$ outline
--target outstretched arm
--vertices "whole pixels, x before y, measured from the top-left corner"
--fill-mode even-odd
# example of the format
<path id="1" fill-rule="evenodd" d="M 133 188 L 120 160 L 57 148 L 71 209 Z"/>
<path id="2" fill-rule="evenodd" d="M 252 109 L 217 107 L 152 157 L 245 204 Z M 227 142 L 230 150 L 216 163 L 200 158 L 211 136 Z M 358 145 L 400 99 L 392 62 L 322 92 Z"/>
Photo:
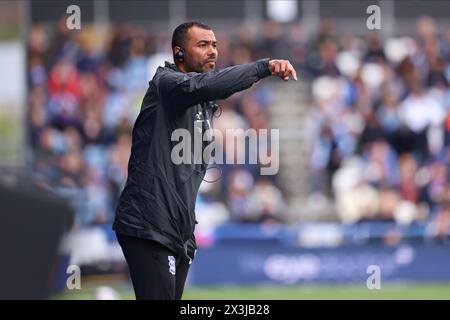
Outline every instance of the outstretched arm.
<path id="1" fill-rule="evenodd" d="M 289 75 L 296 80 L 296 76 L 295 71 L 287 60 L 275 60 L 263 59 L 252 63 L 234 66 L 217 71 L 205 73 L 198 73 L 192 72 L 188 73 L 174 72 L 169 72 L 161 75 L 157 80 L 159 83 L 159 93 L 172 104 L 179 108 L 188 107 L 205 101 L 225 99 L 237 92 L 247 89 L 254 83 L 261 79 L 272 75 L 276 75 L 288 81 Z"/>

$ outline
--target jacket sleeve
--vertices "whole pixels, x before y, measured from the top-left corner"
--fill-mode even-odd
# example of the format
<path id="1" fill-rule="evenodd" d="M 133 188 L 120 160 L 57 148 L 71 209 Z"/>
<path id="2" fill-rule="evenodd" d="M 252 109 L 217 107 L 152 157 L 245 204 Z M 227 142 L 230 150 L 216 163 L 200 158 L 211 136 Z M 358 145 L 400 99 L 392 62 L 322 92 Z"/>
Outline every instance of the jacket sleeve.
<path id="1" fill-rule="evenodd" d="M 262 59 L 252 63 L 229 67 L 218 71 L 214 71 L 206 73 L 198 73 L 192 72 L 188 73 L 174 72 L 165 72 L 159 78 L 159 93 L 164 99 L 177 108 L 185 108 L 203 102 L 212 100 L 225 99 L 235 93 L 249 88 L 252 84 L 265 77 L 269 77 L 271 73 L 268 67 L 269 59 Z"/>

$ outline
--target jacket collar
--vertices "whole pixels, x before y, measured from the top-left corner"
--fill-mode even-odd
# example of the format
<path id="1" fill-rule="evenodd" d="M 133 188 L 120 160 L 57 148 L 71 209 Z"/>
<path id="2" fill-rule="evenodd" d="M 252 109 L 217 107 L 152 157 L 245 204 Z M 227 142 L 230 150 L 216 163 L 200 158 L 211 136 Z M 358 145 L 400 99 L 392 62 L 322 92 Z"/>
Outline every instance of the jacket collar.
<path id="1" fill-rule="evenodd" d="M 181 72 L 176 65 L 176 64 L 166 61 L 165 62 L 165 67 L 168 68 L 169 68 L 175 71 L 180 72 Z"/>

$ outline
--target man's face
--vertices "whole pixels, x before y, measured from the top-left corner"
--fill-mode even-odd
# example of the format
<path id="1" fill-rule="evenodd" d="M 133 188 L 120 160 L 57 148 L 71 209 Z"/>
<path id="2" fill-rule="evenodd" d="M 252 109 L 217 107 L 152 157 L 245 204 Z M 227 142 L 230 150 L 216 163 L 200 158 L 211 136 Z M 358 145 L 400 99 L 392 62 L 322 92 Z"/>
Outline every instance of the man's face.
<path id="1" fill-rule="evenodd" d="M 212 30 L 207 30 L 200 28 L 194 26 L 188 30 L 188 35 L 185 46 L 185 61 L 184 63 L 188 72 L 206 72 L 213 71 L 215 68 L 218 55 L 217 42 L 214 34 Z"/>

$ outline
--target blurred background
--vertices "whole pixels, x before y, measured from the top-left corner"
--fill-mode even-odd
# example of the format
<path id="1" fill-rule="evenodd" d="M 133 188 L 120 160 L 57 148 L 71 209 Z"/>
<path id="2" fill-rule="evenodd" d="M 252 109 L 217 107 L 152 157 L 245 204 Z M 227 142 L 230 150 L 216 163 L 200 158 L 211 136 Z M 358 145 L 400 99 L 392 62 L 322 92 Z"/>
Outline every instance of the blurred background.
<path id="1" fill-rule="evenodd" d="M 208 170 L 206 179 L 219 181 L 202 183 L 196 205 L 198 254 L 188 277 L 185 298 L 197 299 L 232 298 L 273 299 L 368 298 L 450 298 L 450 88 L 450 1 L 272 1 L 268 0 L 72 1 L 32 1 L 0 1 L 0 139 L 1 197 L 7 205 L 1 211 L 2 285 L 1 297 L 34 297 L 58 299 L 134 299 L 122 252 L 111 229 L 115 206 L 127 177 L 127 167 L 131 146 L 131 132 L 148 85 L 157 67 L 172 59 L 170 44 L 173 28 L 186 20 L 199 20 L 212 26 L 218 42 L 220 68 L 268 57 L 289 59 L 299 73 L 299 81 L 285 83 L 278 79 L 265 79 L 248 90 L 219 103 L 223 112 L 215 121 L 215 128 L 280 129 L 279 174 L 272 176 L 260 176 L 260 165 L 220 165 L 221 171 Z M 76 4 L 81 9 L 81 30 L 67 29 L 67 6 Z M 381 30 L 367 29 L 367 7 L 375 4 L 381 8 Z M 80 266 L 82 289 L 67 289 L 68 265 Z M 380 267 L 381 290 L 369 290 L 366 285 L 371 264 Z"/>

